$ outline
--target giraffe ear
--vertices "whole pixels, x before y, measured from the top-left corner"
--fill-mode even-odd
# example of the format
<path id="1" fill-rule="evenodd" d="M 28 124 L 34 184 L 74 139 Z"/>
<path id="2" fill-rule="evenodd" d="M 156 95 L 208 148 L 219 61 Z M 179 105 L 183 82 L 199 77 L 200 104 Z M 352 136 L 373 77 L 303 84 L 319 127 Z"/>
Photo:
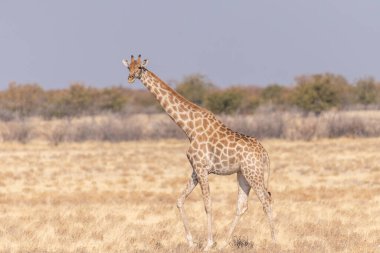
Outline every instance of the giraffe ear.
<path id="1" fill-rule="evenodd" d="M 129 67 L 129 63 L 127 59 L 124 59 L 123 61 L 122 59 L 122 63 L 125 65 L 123 66 Z"/>
<path id="2" fill-rule="evenodd" d="M 141 65 L 142 67 L 146 67 L 148 63 L 148 61 L 146 58 Z"/>

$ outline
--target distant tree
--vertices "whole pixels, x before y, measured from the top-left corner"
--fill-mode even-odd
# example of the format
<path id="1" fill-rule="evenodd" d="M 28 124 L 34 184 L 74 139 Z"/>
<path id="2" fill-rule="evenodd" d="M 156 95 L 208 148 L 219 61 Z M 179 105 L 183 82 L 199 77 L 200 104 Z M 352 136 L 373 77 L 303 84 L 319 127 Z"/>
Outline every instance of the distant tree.
<path id="1" fill-rule="evenodd" d="M 127 103 L 127 97 L 123 88 L 119 87 L 113 87 L 109 88 L 105 88 L 98 92 L 98 97 L 96 100 L 96 106 L 100 111 L 104 111 L 119 112 L 124 108 Z"/>
<path id="2" fill-rule="evenodd" d="M 43 116 L 46 118 L 59 118 L 67 116 L 70 116 L 69 109 L 68 110 L 69 104 L 67 100 L 68 100 L 68 91 L 67 89 L 64 89 L 60 90 L 47 90 L 46 92 L 47 100 L 46 105 L 43 112 Z"/>
<path id="3" fill-rule="evenodd" d="M 95 98 L 98 92 L 96 89 L 89 87 L 79 83 L 75 83 L 71 85 L 70 85 L 68 93 L 69 96 L 67 100 L 71 108 L 73 114 L 75 115 L 79 115 L 89 111 L 93 106 L 95 102 Z"/>
<path id="4" fill-rule="evenodd" d="M 236 112 L 240 107 L 243 101 L 243 94 L 241 90 L 234 88 L 229 88 L 231 89 L 221 90 L 215 91 L 209 94 L 206 101 L 206 107 L 213 112 L 218 114 L 223 113 L 230 114 Z"/>
<path id="5" fill-rule="evenodd" d="M 320 113 L 325 110 L 335 107 L 342 106 L 349 103 L 350 99 L 350 87 L 346 80 L 342 76 L 330 74 L 319 74 L 315 75 L 307 76 L 302 76 L 296 79 L 297 83 L 295 88 L 293 91 L 293 100 L 294 104 L 306 111 L 312 111 L 310 112 Z"/>
<path id="6" fill-rule="evenodd" d="M 228 88 L 224 91 L 231 92 L 232 92 L 239 95 L 241 102 L 240 102 L 238 107 L 235 111 L 236 113 L 245 114 L 253 113 L 259 105 L 260 103 L 260 88 L 253 86 L 233 86 L 235 87 Z"/>
<path id="7" fill-rule="evenodd" d="M 17 112 L 21 117 L 28 116 L 38 114 L 41 110 L 44 104 L 45 99 L 45 95 L 44 91 L 40 85 L 36 84 L 23 84 L 23 85 L 13 82 L 9 84 L 8 89 L 3 92 L 2 91 L 0 104 L 2 108 L 13 112 Z"/>
<path id="8" fill-rule="evenodd" d="M 185 78 L 176 85 L 176 91 L 178 92 L 185 97 L 196 104 L 200 105 L 204 105 L 205 104 L 205 100 L 208 94 L 215 88 L 213 84 L 208 80 L 207 80 L 205 76 L 198 74 L 194 74 L 192 75 L 186 76 Z"/>
<path id="9" fill-rule="evenodd" d="M 287 89 L 283 86 L 281 86 L 277 84 L 273 84 L 264 88 L 261 93 L 261 99 L 263 103 L 268 103 L 278 105 L 286 103 L 286 100 L 285 95 L 287 91 Z"/>
<path id="10" fill-rule="evenodd" d="M 358 104 L 359 103 L 365 105 L 374 104 L 378 102 L 379 102 L 380 94 L 380 86 L 376 84 L 376 82 L 374 78 L 365 78 L 357 81 L 355 85 L 355 92 Z"/>
<path id="11" fill-rule="evenodd" d="M 96 112 L 96 98 L 99 92 L 97 89 L 89 87 L 79 83 L 74 83 L 67 89 L 62 90 L 48 91 L 48 105 L 45 111 L 45 117 L 67 117 L 79 116 L 83 115 L 92 114 Z"/>

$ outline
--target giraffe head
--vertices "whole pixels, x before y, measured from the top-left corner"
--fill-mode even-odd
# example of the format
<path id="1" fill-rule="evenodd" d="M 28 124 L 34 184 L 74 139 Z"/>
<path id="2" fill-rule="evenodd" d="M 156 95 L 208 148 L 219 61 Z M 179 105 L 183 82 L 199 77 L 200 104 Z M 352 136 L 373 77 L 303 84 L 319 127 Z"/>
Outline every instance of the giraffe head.
<path id="1" fill-rule="evenodd" d="M 133 55 L 131 55 L 131 60 L 128 62 L 127 58 L 122 61 L 123 63 L 129 70 L 128 82 L 131 83 L 133 83 L 137 77 L 137 79 L 140 79 L 142 75 L 142 74 L 146 68 L 146 66 L 148 62 L 148 61 L 146 58 L 142 63 L 141 59 L 141 55 L 139 55 L 137 60 L 135 60 Z"/>

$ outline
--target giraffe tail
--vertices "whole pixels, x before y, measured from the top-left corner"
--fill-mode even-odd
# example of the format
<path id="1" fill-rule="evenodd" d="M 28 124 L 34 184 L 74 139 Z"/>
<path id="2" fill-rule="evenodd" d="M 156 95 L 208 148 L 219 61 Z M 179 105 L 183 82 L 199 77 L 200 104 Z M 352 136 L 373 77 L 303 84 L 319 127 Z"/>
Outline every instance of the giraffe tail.
<path id="1" fill-rule="evenodd" d="M 270 160 L 268 154 L 267 155 L 267 175 L 266 186 L 266 190 L 268 194 L 269 199 L 271 200 L 271 192 L 269 190 L 269 186 L 270 170 Z"/>

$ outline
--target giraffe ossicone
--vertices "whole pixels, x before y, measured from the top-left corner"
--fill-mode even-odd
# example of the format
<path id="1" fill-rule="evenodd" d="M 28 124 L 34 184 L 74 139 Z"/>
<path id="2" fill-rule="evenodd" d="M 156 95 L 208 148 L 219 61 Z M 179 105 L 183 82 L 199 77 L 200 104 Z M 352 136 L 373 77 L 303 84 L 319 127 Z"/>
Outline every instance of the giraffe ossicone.
<path id="1" fill-rule="evenodd" d="M 140 54 L 136 61 L 132 55 L 130 61 L 123 59 L 123 63 L 129 70 L 128 82 L 132 83 L 138 78 L 155 97 L 169 116 L 184 132 L 190 141 L 190 145 L 186 155 L 192 167 L 192 172 L 187 184 L 177 201 L 177 205 L 185 230 L 186 236 L 189 246 L 194 246 L 193 238 L 189 228 L 188 220 L 184 208 L 185 201 L 188 196 L 199 183 L 201 188 L 207 219 L 208 237 L 207 244 L 204 248 L 205 252 L 215 246 L 212 230 L 212 204 L 210 195 L 208 174 L 224 175 L 237 174 L 238 186 L 238 193 L 236 214 L 227 234 L 227 245 L 242 215 L 246 212 L 248 205 L 248 195 L 252 188 L 263 205 L 264 211 L 268 218 L 272 238 L 275 242 L 276 237 L 272 213 L 271 196 L 268 190 L 269 170 L 269 157 L 267 152 L 261 144 L 254 138 L 231 130 L 215 117 L 213 113 L 189 101 L 173 89 L 152 72 L 146 68 L 147 60 L 142 61 Z M 264 175 L 267 171 L 267 184 L 265 185 Z"/>

